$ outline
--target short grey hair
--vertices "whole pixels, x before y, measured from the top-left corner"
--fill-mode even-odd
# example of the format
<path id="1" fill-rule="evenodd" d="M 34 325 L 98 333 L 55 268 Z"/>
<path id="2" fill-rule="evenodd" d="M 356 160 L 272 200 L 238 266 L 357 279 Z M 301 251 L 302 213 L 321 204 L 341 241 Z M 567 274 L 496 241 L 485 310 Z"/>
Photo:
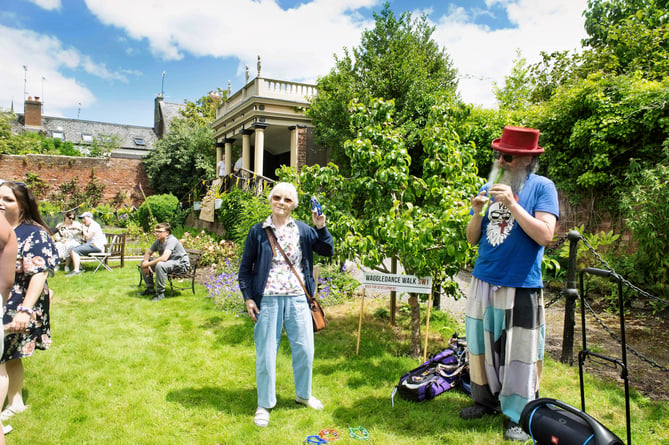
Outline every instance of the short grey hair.
<path id="1" fill-rule="evenodd" d="M 268 196 L 268 201 L 271 205 L 273 195 L 278 192 L 282 192 L 293 201 L 293 206 L 291 210 L 297 208 L 299 204 L 298 195 L 297 191 L 294 185 L 290 183 L 286 182 L 279 182 L 272 188 Z"/>

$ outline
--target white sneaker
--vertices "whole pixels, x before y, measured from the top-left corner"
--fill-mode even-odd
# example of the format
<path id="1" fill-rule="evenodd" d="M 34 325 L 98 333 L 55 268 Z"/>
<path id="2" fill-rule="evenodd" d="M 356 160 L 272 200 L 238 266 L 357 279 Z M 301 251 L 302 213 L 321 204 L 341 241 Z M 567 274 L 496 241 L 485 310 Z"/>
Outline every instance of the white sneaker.
<path id="1" fill-rule="evenodd" d="M 296 398 L 296 403 L 301 404 L 313 409 L 318 410 L 322 410 L 324 407 L 321 401 L 312 396 L 308 399 L 303 399 L 299 397 Z"/>
<path id="2" fill-rule="evenodd" d="M 3 425 L 2 430 L 3 428 L 3 434 L 6 435 L 12 431 L 13 431 L 13 427 L 10 425 Z"/>
<path id="3" fill-rule="evenodd" d="M 70 272 L 70 267 L 66 265 L 64 269 L 65 272 L 68 273 Z"/>

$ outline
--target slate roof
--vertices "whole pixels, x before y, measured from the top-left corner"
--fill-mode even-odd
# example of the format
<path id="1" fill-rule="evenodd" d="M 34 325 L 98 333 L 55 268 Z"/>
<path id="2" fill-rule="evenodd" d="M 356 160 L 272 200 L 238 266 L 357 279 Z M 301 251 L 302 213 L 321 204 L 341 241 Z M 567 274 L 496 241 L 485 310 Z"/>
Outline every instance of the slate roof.
<path id="1" fill-rule="evenodd" d="M 140 159 L 146 156 L 153 148 L 155 143 L 166 134 L 171 120 L 178 116 L 179 112 L 186 105 L 163 102 L 162 97 L 157 97 L 155 101 L 154 118 L 154 128 L 127 124 L 119 124 L 49 116 L 42 115 L 42 127 L 24 127 L 24 113 L 17 113 L 17 125 L 12 126 L 15 132 L 25 130 L 42 132 L 49 137 L 60 137 L 65 141 L 70 142 L 84 149 L 93 139 L 102 142 L 114 137 L 119 143 L 119 147 L 112 152 L 111 157 Z"/>

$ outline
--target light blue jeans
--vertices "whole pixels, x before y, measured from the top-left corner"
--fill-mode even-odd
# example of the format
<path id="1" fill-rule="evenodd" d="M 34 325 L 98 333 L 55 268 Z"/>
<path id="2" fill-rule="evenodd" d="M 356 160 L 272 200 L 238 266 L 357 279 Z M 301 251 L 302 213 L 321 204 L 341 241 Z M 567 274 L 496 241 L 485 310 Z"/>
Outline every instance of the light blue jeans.
<path id="1" fill-rule="evenodd" d="M 260 311 L 254 330 L 254 338 L 256 350 L 256 375 L 258 402 L 259 407 L 270 409 L 276 405 L 276 358 L 281 339 L 282 328 L 285 328 L 291 347 L 293 372 L 296 396 L 306 400 L 311 396 L 312 374 L 312 369 L 314 354 L 314 339 L 311 314 L 309 306 L 305 295 L 297 296 L 263 296 Z"/>

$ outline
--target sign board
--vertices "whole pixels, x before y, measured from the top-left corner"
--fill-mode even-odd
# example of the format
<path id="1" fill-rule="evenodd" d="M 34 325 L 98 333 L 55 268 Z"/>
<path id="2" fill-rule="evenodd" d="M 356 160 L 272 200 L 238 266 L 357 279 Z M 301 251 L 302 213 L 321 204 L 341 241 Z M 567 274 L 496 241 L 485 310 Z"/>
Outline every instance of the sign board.
<path id="1" fill-rule="evenodd" d="M 432 286 L 432 277 L 419 278 L 413 275 L 387 274 L 379 272 L 364 272 L 362 283 L 365 288 L 369 288 L 410 293 L 430 294 Z"/>

